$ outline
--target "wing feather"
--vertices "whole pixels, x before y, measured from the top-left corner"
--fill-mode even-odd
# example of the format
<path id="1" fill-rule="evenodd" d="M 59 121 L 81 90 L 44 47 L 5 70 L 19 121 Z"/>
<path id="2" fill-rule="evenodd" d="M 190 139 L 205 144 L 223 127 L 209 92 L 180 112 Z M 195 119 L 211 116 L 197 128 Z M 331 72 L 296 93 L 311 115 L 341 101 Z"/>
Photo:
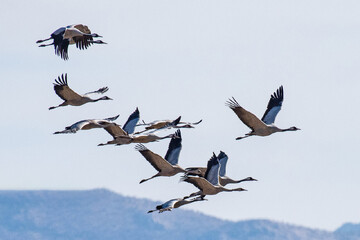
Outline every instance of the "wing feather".
<path id="1" fill-rule="evenodd" d="M 148 149 L 142 144 L 137 144 L 135 147 L 136 150 L 140 152 L 143 156 L 156 170 L 160 172 L 163 171 L 168 172 L 172 170 L 172 167 L 170 163 L 169 163 L 159 155 L 155 153 L 154 153 Z"/>
<path id="2" fill-rule="evenodd" d="M 181 134 L 180 130 L 177 130 L 171 140 L 169 144 L 168 150 L 165 156 L 165 160 L 167 160 L 170 164 L 174 165 L 178 164 L 179 157 L 182 147 L 181 141 L 182 142 Z"/>
<path id="3" fill-rule="evenodd" d="M 228 160 L 228 156 L 223 152 L 221 150 L 217 158 L 219 159 L 220 166 L 220 170 L 219 173 L 220 177 L 222 177 L 226 175 L 226 165 Z"/>
<path id="4" fill-rule="evenodd" d="M 129 134 L 130 134 L 134 133 L 136 125 L 138 122 L 140 118 L 140 114 L 138 108 L 136 108 L 136 110 L 131 114 L 126 122 L 123 127 L 123 130 Z"/>
<path id="5" fill-rule="evenodd" d="M 266 124 L 273 124 L 277 115 L 281 109 L 282 104 L 284 95 L 283 92 L 283 86 L 280 86 L 278 90 L 272 94 L 267 106 L 267 108 L 261 120 Z"/>
<path id="6" fill-rule="evenodd" d="M 191 177 L 187 176 L 181 179 L 181 180 L 192 184 L 200 190 L 203 191 L 206 189 L 210 189 L 215 187 L 208 181 L 204 178 L 200 177 Z"/>
<path id="7" fill-rule="evenodd" d="M 115 139 L 116 137 L 123 136 L 127 135 L 127 134 L 119 125 L 115 123 L 113 123 L 109 124 L 107 127 L 103 128 Z"/>
<path id="8" fill-rule="evenodd" d="M 91 32 L 89 28 L 88 27 L 88 26 L 81 24 L 75 24 L 77 25 L 73 25 L 73 27 L 86 34 L 91 34 Z"/>
<path id="9" fill-rule="evenodd" d="M 81 98 L 81 96 L 75 92 L 70 88 L 69 87 L 67 81 L 67 74 L 62 74 L 61 77 L 59 76 L 57 80 L 55 80 L 54 87 L 54 89 L 56 93 L 59 97 L 65 101 L 67 101 Z"/>
<path id="10" fill-rule="evenodd" d="M 110 89 L 107 87 L 103 87 L 99 89 L 98 90 L 86 93 L 84 95 L 94 94 L 95 93 L 102 94 L 108 91 Z"/>
<path id="11" fill-rule="evenodd" d="M 207 170 L 205 174 L 205 179 L 209 181 L 210 183 L 214 185 L 218 185 L 219 183 L 219 173 L 220 165 L 217 157 L 213 152 L 213 156 L 210 159 L 207 164 Z"/>
<path id="12" fill-rule="evenodd" d="M 241 107 L 235 99 L 236 98 L 234 98 L 227 100 L 226 105 L 230 108 L 231 108 L 244 124 L 254 131 L 256 130 L 254 129 L 263 128 L 267 126 L 259 119 L 256 116 L 250 112 Z"/>

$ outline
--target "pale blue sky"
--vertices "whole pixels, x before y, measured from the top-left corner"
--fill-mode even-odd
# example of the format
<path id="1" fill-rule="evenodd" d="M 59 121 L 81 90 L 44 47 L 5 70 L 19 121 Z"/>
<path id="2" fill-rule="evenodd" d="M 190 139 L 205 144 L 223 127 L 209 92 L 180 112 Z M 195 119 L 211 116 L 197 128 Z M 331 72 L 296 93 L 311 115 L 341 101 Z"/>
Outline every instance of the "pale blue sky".
<path id="1" fill-rule="evenodd" d="M 242 184 L 249 191 L 242 193 L 226 193 L 208 197 L 209 201 L 184 207 L 226 219 L 237 220 L 263 218 L 318 228 L 332 230 L 347 222 L 359 222 L 360 210 L 358 206 L 360 195 L 359 129 L 360 47 L 360 3 L 356 1 L 193 1 L 63 1 L 2 1 L 0 12 L 0 28 L 2 33 L 0 53 L 1 132 L 0 189 L 84 189 L 104 187 L 122 194 L 164 201 L 185 195 L 198 190 L 189 184 L 179 182 L 180 175 L 170 178 L 158 178 L 143 184 L 137 184 L 142 179 L 154 175 L 155 171 L 135 149 L 134 145 L 97 147 L 97 144 L 111 139 L 110 135 L 100 129 L 79 132 L 74 135 L 52 135 L 52 133 L 81 119 L 109 117 L 119 114 L 118 124 L 123 124 L 137 106 L 144 121 L 160 119 L 174 119 L 180 115 L 186 121 L 204 120 L 196 129 L 182 130 L 183 144 L 179 164 L 184 167 L 205 165 L 213 151 L 225 151 L 229 157 L 227 175 L 233 178 L 255 177 L 260 181 Z M 266 138 L 254 137 L 238 141 L 234 138 L 250 131 L 224 103 L 232 95 L 243 106 L 261 118 L 270 96 L 280 85 L 284 86 L 285 101 L 276 121 L 278 127 L 298 126 L 302 131 L 275 134 Z M 69 47 L 69 60 L 65 61 L 54 55 L 54 48 L 37 48 L 36 40 L 46 38 L 57 28 L 74 23 L 83 23 L 102 36 L 107 45 L 92 46 L 87 51 L 80 51 L 73 46 Z M 52 89 L 54 78 L 67 72 L 69 85 L 81 94 L 108 85 L 107 95 L 115 100 L 75 107 L 66 107 L 49 111 L 48 107 L 62 103 Z M 148 148 L 161 155 L 166 153 L 168 140 L 147 144 Z"/>

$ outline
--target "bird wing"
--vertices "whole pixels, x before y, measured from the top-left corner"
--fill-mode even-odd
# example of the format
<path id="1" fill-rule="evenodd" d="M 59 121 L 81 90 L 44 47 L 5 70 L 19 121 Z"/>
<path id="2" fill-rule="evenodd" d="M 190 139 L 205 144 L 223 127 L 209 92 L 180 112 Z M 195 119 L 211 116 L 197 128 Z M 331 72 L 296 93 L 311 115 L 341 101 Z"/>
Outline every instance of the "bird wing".
<path id="1" fill-rule="evenodd" d="M 63 59 L 64 51 L 66 54 L 66 58 L 67 56 L 67 49 L 65 45 L 67 43 L 63 41 L 63 35 L 65 31 L 66 28 L 65 27 L 61 27 L 52 33 L 51 36 L 53 39 L 54 46 L 55 50 L 55 54 L 61 56 Z M 66 60 L 65 57 L 64 59 Z"/>
<path id="2" fill-rule="evenodd" d="M 135 149 L 141 153 L 144 157 L 156 170 L 160 172 L 163 171 L 168 172 L 172 170 L 172 165 L 169 163 L 159 155 L 154 153 L 148 149 L 142 144 L 137 144 L 135 147 Z"/>
<path id="3" fill-rule="evenodd" d="M 203 191 L 206 189 L 210 189 L 214 187 L 209 181 L 204 178 L 200 177 L 191 177 L 187 176 L 182 178 L 181 179 L 181 180 L 192 184 L 200 190 Z"/>
<path id="4" fill-rule="evenodd" d="M 165 156 L 165 160 L 167 160 L 170 164 L 174 165 L 178 164 L 179 157 L 180 151 L 181 153 L 182 146 L 181 142 L 182 142 L 181 134 L 180 130 L 177 130 L 171 140 L 169 144 L 168 150 Z"/>
<path id="5" fill-rule="evenodd" d="M 218 185 L 219 183 L 219 173 L 220 165 L 217 157 L 213 152 L 213 155 L 208 162 L 207 166 L 207 170 L 204 178 L 214 185 Z"/>
<path id="6" fill-rule="evenodd" d="M 256 130 L 254 129 L 262 128 L 266 127 L 265 123 L 263 122 L 255 116 L 255 115 L 241 107 L 235 99 L 236 98 L 234 98 L 227 100 L 226 105 L 230 108 L 231 108 L 244 124 L 254 131 Z"/>
<path id="7" fill-rule="evenodd" d="M 191 203 L 195 201 L 198 201 L 196 200 L 192 200 L 178 199 L 178 200 L 174 202 L 173 208 L 179 208 L 181 206 Z"/>
<path id="8" fill-rule="evenodd" d="M 68 58 L 68 53 L 69 39 L 63 39 L 62 35 L 60 39 L 59 37 L 55 42 L 55 38 L 54 41 L 55 54 L 61 57 L 62 59 L 67 60 Z"/>
<path id="9" fill-rule="evenodd" d="M 112 123 L 108 125 L 108 126 L 104 128 L 109 134 L 113 136 L 114 140 L 116 137 L 123 136 L 127 135 L 127 134 L 119 125 L 115 123 Z"/>
<path id="10" fill-rule="evenodd" d="M 85 35 L 81 36 L 76 36 L 72 38 L 76 44 L 76 47 L 80 49 L 81 50 L 87 49 L 92 43 L 93 38 L 92 36 L 88 36 Z M 73 25 L 73 27 L 85 34 L 91 34 L 91 32 L 89 28 L 85 25 L 81 24 L 75 24 L 77 25 Z"/>
<path id="11" fill-rule="evenodd" d="M 113 117 L 105 118 L 104 120 L 110 121 L 114 121 L 120 116 L 118 115 L 117 115 Z"/>
<path id="12" fill-rule="evenodd" d="M 140 114 L 138 108 L 136 108 L 136 110 L 131 114 L 126 122 L 123 127 L 123 130 L 129 134 L 130 134 L 134 133 L 135 127 L 138 122 L 140 118 Z"/>
<path id="13" fill-rule="evenodd" d="M 77 25 L 73 25 L 73 27 L 86 34 L 91 34 L 91 32 L 89 28 L 88 27 L 88 26 L 81 24 L 75 24 Z"/>
<path id="14" fill-rule="evenodd" d="M 272 94 L 270 100 L 269 100 L 267 108 L 261 120 L 266 124 L 273 124 L 277 115 L 281 109 L 282 104 L 284 95 L 283 92 L 283 86 L 280 86 L 278 90 Z"/>
<path id="15" fill-rule="evenodd" d="M 219 159 L 220 167 L 219 175 L 222 177 L 226 175 L 226 166 L 228 158 L 228 157 L 224 152 L 220 151 L 219 155 L 216 157 Z"/>
<path id="16" fill-rule="evenodd" d="M 97 120 L 90 120 L 92 121 L 88 121 L 87 123 L 80 127 L 80 130 L 87 130 L 95 128 L 102 128 L 102 125 L 97 122 Z M 100 119 L 99 121 L 101 121 Z"/>
<path id="17" fill-rule="evenodd" d="M 174 127 L 180 122 L 181 116 L 178 117 L 178 118 L 170 122 L 166 123 L 164 127 L 162 128 L 169 128 Z"/>
<path id="18" fill-rule="evenodd" d="M 82 120 L 80 121 L 79 121 L 75 123 L 68 127 L 66 127 L 66 129 L 70 129 L 78 131 L 79 130 L 86 129 L 86 126 L 90 124 L 91 120 Z"/>
<path id="19" fill-rule="evenodd" d="M 69 87 L 67 81 L 67 74 L 62 74 L 60 79 L 60 75 L 58 78 L 59 79 L 55 79 L 54 88 L 55 91 L 58 96 L 65 101 L 67 101 L 81 98 L 81 96 L 75 92 L 70 88 Z"/>
<path id="20" fill-rule="evenodd" d="M 201 197 L 197 197 L 190 200 L 185 200 L 184 198 L 180 199 L 177 200 L 174 205 L 173 208 L 178 208 L 183 205 L 195 202 L 196 201 L 202 201 L 207 200 L 200 196 Z"/>
<path id="21" fill-rule="evenodd" d="M 161 205 L 163 209 L 166 208 L 174 208 L 174 206 L 176 203 L 177 202 L 181 200 L 180 198 L 176 199 L 173 199 L 169 200 Z"/>
<path id="22" fill-rule="evenodd" d="M 75 43 L 77 48 L 81 50 L 87 49 L 89 46 L 93 44 L 93 41 L 92 43 L 93 37 L 91 36 L 74 36 L 76 37 L 72 37 L 72 38 Z"/>
<path id="23" fill-rule="evenodd" d="M 109 88 L 108 87 L 104 87 L 99 89 L 98 90 L 86 93 L 84 95 L 94 94 L 95 93 L 102 94 L 108 91 Z"/>

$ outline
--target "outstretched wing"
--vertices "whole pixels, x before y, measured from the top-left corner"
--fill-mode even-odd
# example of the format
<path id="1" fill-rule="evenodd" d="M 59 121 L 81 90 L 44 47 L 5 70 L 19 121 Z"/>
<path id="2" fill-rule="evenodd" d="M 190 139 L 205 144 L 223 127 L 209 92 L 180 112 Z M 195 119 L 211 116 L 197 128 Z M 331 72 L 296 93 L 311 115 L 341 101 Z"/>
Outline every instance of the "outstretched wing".
<path id="1" fill-rule="evenodd" d="M 127 134 L 119 125 L 115 123 L 112 123 L 110 124 L 106 127 L 104 128 L 109 134 L 113 136 L 114 140 L 117 137 L 122 136 L 126 136 Z"/>
<path id="2" fill-rule="evenodd" d="M 148 149 L 142 144 L 137 144 L 135 147 L 135 149 L 141 153 L 144 157 L 156 170 L 160 172 L 163 171 L 168 172 L 172 170 L 172 168 L 171 164 L 167 162 L 167 161 L 157 154 L 154 153 Z"/>
<path id="3" fill-rule="evenodd" d="M 63 39 L 57 44 L 56 45 L 54 40 L 55 54 L 61 57 L 62 59 L 67 60 L 68 60 L 68 53 L 69 39 Z"/>
<path id="4" fill-rule="evenodd" d="M 113 117 L 105 118 L 105 120 L 110 121 L 114 121 L 120 116 L 118 115 L 117 115 Z"/>
<path id="5" fill-rule="evenodd" d="M 81 96 L 75 92 L 70 88 L 69 87 L 67 81 L 67 74 L 62 74 L 60 79 L 60 75 L 58 78 L 59 79 L 55 79 L 54 88 L 55 91 L 58 96 L 65 101 L 67 101 L 81 98 Z"/>
<path id="6" fill-rule="evenodd" d="M 169 124 L 168 122 L 164 127 L 165 128 L 169 128 L 174 127 L 180 122 L 181 116 L 178 117 L 178 118 L 173 121 L 172 120 Z"/>
<path id="7" fill-rule="evenodd" d="M 108 87 L 104 87 L 99 89 L 98 90 L 86 93 L 84 95 L 94 94 L 95 93 L 102 94 L 108 91 L 110 89 Z"/>
<path id="8" fill-rule="evenodd" d="M 230 108 L 231 108 L 244 124 L 254 131 L 256 130 L 254 129 L 263 128 L 267 126 L 259 119 L 256 116 L 250 112 L 241 107 L 235 99 L 236 98 L 234 98 L 227 100 L 226 105 Z"/>
<path id="9" fill-rule="evenodd" d="M 277 115 L 281 109 L 282 104 L 284 95 L 283 92 L 283 86 L 280 86 L 278 90 L 272 94 L 270 100 L 269 100 L 267 108 L 261 120 L 265 123 L 268 124 L 273 124 Z"/>
<path id="10" fill-rule="evenodd" d="M 228 157 L 224 152 L 220 151 L 219 155 L 216 157 L 219 159 L 220 167 L 219 175 L 222 177 L 224 177 L 226 173 L 226 166 L 228 158 Z"/>
<path id="11" fill-rule="evenodd" d="M 209 181 L 210 183 L 214 185 L 218 185 L 219 183 L 219 173 L 220 165 L 217 157 L 213 152 L 213 155 L 208 162 L 207 166 L 207 170 L 205 174 L 205 179 Z"/>
<path id="12" fill-rule="evenodd" d="M 93 37 L 91 36 L 75 36 L 77 37 L 73 37 L 74 42 L 75 40 L 76 46 L 76 47 L 80 49 L 81 50 L 87 49 L 92 43 Z M 89 28 L 85 25 L 81 24 L 77 24 L 77 25 L 72 26 L 77 29 L 83 33 L 87 34 L 91 34 L 91 32 Z"/>
<path id="13" fill-rule="evenodd" d="M 204 178 L 200 177 L 195 177 L 185 176 L 181 178 L 181 181 L 184 181 L 192 184 L 199 189 L 199 190 L 204 191 L 204 189 L 210 189 L 214 187 L 209 181 Z"/>
<path id="14" fill-rule="evenodd" d="M 126 122 L 123 127 L 123 130 L 130 134 L 134 133 L 135 127 L 138 122 L 140 118 L 140 114 L 138 108 L 136 108 L 136 110 L 131 114 Z"/>
<path id="15" fill-rule="evenodd" d="M 168 150 L 165 156 L 165 158 L 170 164 L 174 165 L 178 164 L 179 155 L 181 151 L 182 147 L 181 141 L 182 142 L 181 134 L 180 130 L 177 130 L 171 139 L 170 143 L 169 144 Z"/>
<path id="16" fill-rule="evenodd" d="M 88 26 L 81 24 L 75 24 L 77 25 L 73 25 L 73 27 L 86 34 L 91 34 L 91 32 L 89 28 L 88 27 Z"/>

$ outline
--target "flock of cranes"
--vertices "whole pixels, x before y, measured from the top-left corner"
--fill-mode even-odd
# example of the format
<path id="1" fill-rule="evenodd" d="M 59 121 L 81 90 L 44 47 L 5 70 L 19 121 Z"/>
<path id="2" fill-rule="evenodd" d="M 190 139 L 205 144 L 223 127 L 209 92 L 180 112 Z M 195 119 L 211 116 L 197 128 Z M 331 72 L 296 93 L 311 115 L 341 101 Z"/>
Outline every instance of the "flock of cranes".
<path id="1" fill-rule="evenodd" d="M 228 184 L 236 184 L 247 181 L 258 181 L 252 177 L 236 180 L 226 176 L 226 168 L 228 157 L 222 150 L 217 156 L 214 152 L 208 161 L 206 167 L 193 167 L 183 168 L 178 165 L 182 144 L 181 128 L 193 128 L 203 121 L 193 122 L 181 122 L 181 116 L 173 120 L 164 120 L 147 123 L 143 121 L 139 124 L 140 116 L 140 112 L 138 108 L 130 115 L 123 126 L 116 123 L 119 115 L 112 117 L 101 119 L 89 119 L 79 121 L 67 127 L 63 130 L 54 132 L 54 134 L 62 134 L 75 133 L 80 130 L 89 130 L 95 128 L 101 128 L 108 132 L 113 138 L 107 142 L 98 144 L 98 146 L 111 145 L 109 144 L 122 145 L 136 143 L 135 148 L 155 169 L 157 173 L 151 177 L 141 180 L 140 184 L 157 177 L 170 177 L 182 172 L 181 181 L 190 183 L 200 190 L 182 198 L 172 199 L 158 206 L 154 210 L 150 210 L 148 213 L 156 211 L 160 213 L 166 211 L 170 211 L 175 208 L 198 201 L 204 201 L 206 195 L 215 195 L 221 192 L 231 192 L 236 191 L 240 192 L 248 190 L 241 187 L 233 188 L 224 188 Z M 281 108 L 284 97 L 283 87 L 281 85 L 271 96 L 266 110 L 261 120 L 238 104 L 234 97 L 226 101 L 226 106 L 233 110 L 242 122 L 251 129 L 250 133 L 245 134 L 245 136 L 236 138 L 237 140 L 256 135 L 259 136 L 267 136 L 277 132 L 294 131 L 301 129 L 294 127 L 284 129 L 280 129 L 274 125 L 275 119 Z M 54 45 L 55 54 L 68 61 L 68 46 L 74 44 L 81 50 L 86 49 L 93 44 L 106 44 L 102 40 L 94 40 L 94 38 L 102 37 L 97 34 L 92 33 L 87 26 L 79 24 L 60 28 L 53 32 L 48 39 L 38 40 L 37 43 L 41 43 L 52 39 L 52 43 L 38 45 L 42 47 Z M 108 91 L 108 87 L 103 87 L 95 91 L 89 92 L 82 95 L 75 92 L 68 86 L 67 74 L 63 74 L 55 79 L 54 88 L 55 92 L 64 102 L 56 106 L 50 107 L 49 110 L 70 105 L 73 106 L 80 106 L 92 102 L 97 102 L 101 100 L 113 100 L 106 96 L 98 98 L 90 98 L 89 95 L 94 94 L 103 94 Z M 148 149 L 144 144 L 161 140 L 170 138 L 168 149 L 164 158 Z M 178 129 L 175 133 L 163 136 L 156 135 L 155 132 L 172 128 Z M 134 131 L 139 127 L 145 127 L 140 131 Z"/>

